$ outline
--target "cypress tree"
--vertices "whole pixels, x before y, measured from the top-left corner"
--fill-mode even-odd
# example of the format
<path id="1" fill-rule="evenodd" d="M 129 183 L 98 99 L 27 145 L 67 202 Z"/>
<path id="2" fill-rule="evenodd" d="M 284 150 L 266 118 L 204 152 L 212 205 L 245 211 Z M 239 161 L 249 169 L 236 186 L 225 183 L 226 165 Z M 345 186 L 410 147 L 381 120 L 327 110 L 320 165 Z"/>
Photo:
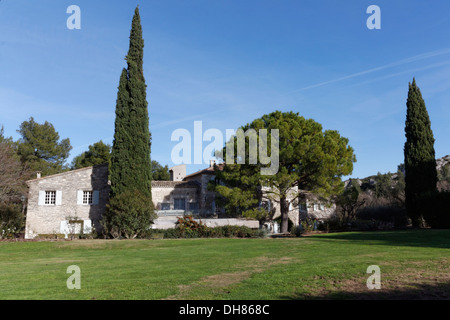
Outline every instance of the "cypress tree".
<path id="1" fill-rule="evenodd" d="M 151 162 L 150 158 L 151 138 L 149 127 L 148 105 L 146 99 L 146 85 L 143 70 L 143 53 L 144 43 L 138 6 L 133 16 L 128 53 L 126 57 L 127 69 L 123 69 L 120 77 L 116 105 L 115 134 L 111 154 L 110 176 L 111 184 L 111 197 L 135 190 L 139 191 L 151 201 Z"/>
<path id="2" fill-rule="evenodd" d="M 431 124 L 427 110 L 419 88 L 418 88 L 414 78 L 413 82 L 409 84 L 409 89 L 407 101 L 407 110 L 405 128 L 405 132 L 406 140 L 404 148 L 405 174 L 405 203 L 408 214 L 411 219 L 414 226 L 422 226 L 422 222 L 425 217 L 426 213 L 419 208 L 427 207 L 422 204 L 425 195 L 436 192 L 437 176 L 433 134 L 431 128 Z"/>

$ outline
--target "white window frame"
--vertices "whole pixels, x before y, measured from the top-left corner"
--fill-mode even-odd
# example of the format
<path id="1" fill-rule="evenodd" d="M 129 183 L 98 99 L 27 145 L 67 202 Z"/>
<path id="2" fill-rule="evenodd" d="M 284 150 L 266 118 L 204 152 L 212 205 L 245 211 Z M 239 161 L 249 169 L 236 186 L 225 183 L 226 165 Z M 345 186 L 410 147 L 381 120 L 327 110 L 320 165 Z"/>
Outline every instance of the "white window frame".
<path id="1" fill-rule="evenodd" d="M 46 190 L 45 192 L 45 196 L 44 203 L 46 205 L 56 205 L 56 190 L 52 190 L 50 191 Z"/>
<path id="2" fill-rule="evenodd" d="M 89 205 L 93 204 L 93 191 L 91 190 L 87 190 L 89 191 L 84 190 L 83 193 L 83 197 L 82 201 L 83 205 Z"/>
<path id="3" fill-rule="evenodd" d="M 51 190 L 40 190 L 39 192 L 38 201 L 38 205 L 45 206 L 57 206 L 62 204 L 62 191 L 53 189 L 54 190 L 50 189 Z"/>
<path id="4" fill-rule="evenodd" d="M 98 205 L 99 203 L 99 191 L 97 190 L 91 190 L 81 189 L 77 191 L 77 203 L 78 205 L 87 206 Z M 88 193 L 92 193 L 91 197 L 87 196 L 87 192 Z M 92 202 L 88 202 L 85 200 L 90 200 L 88 199 L 91 198 Z"/>

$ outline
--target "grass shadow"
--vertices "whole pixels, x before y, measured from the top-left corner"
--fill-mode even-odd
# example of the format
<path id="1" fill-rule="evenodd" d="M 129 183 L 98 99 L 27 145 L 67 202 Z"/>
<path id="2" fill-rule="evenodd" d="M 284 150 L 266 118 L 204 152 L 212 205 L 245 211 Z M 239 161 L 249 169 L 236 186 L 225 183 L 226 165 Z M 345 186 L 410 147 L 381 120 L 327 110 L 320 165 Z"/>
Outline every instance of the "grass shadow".
<path id="1" fill-rule="evenodd" d="M 418 230 L 379 231 L 348 232 L 338 233 L 330 233 L 310 236 L 318 240 L 347 240 L 356 244 L 363 242 L 367 244 L 398 246 L 423 247 L 440 248 L 450 248 L 450 230 L 430 229 L 420 229 Z"/>
<path id="2" fill-rule="evenodd" d="M 450 283 L 437 283 L 435 284 L 412 284 L 401 288 L 391 289 L 376 289 L 370 290 L 368 289 L 356 291 L 337 291 L 321 293 L 313 295 L 297 295 L 280 297 L 283 299 L 294 300 L 450 300 Z"/>

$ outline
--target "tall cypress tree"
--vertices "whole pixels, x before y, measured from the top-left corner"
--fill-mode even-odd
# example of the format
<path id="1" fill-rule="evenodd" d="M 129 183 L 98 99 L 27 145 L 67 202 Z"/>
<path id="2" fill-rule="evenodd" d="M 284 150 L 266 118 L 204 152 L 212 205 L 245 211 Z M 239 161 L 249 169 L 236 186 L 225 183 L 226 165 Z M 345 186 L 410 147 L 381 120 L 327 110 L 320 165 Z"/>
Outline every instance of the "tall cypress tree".
<path id="1" fill-rule="evenodd" d="M 135 190 L 139 191 L 151 201 L 151 162 L 150 158 L 151 138 L 149 127 L 148 105 L 146 99 L 146 85 L 143 70 L 143 53 L 144 43 L 138 6 L 134 14 L 130 36 L 129 49 L 126 59 L 128 68 L 122 70 L 118 90 L 116 106 L 115 134 L 111 154 L 110 181 L 111 179 L 111 197 Z"/>
<path id="2" fill-rule="evenodd" d="M 431 124 L 427 110 L 419 88 L 418 88 L 414 78 L 413 82 L 409 84 L 409 89 L 407 101 L 407 110 L 405 128 L 406 142 L 404 148 L 405 174 L 405 198 L 406 208 L 409 216 L 412 220 L 413 225 L 418 226 L 422 226 L 422 219 L 425 213 L 420 210 L 423 206 L 420 199 L 428 193 L 436 191 L 437 177 L 433 134 L 431 128 Z"/>

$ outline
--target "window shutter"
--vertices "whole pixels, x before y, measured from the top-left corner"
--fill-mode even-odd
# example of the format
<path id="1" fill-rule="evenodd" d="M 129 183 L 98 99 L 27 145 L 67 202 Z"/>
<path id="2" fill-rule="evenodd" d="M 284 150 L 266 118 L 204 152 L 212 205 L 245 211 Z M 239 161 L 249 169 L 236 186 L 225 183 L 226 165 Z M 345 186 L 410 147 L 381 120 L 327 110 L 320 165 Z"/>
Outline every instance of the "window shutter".
<path id="1" fill-rule="evenodd" d="M 67 221 L 61 221 L 60 224 L 60 233 L 65 235 L 65 237 L 66 239 L 69 232 L 69 229 Z"/>
<path id="2" fill-rule="evenodd" d="M 92 233 L 92 221 L 90 220 L 84 220 L 83 223 L 83 232 L 84 234 L 88 234 Z"/>
<path id="3" fill-rule="evenodd" d="M 99 203 L 99 192 L 98 190 L 94 190 L 93 193 L 93 205 L 98 205 Z"/>
<path id="4" fill-rule="evenodd" d="M 39 191 L 38 205 L 44 205 L 45 203 L 45 191 Z"/>
<path id="5" fill-rule="evenodd" d="M 62 203 L 62 191 L 56 191 L 56 194 L 55 205 L 61 205 Z"/>
<path id="6" fill-rule="evenodd" d="M 83 203 L 83 192 L 82 190 L 78 190 L 77 193 L 77 205 L 82 205 Z"/>

